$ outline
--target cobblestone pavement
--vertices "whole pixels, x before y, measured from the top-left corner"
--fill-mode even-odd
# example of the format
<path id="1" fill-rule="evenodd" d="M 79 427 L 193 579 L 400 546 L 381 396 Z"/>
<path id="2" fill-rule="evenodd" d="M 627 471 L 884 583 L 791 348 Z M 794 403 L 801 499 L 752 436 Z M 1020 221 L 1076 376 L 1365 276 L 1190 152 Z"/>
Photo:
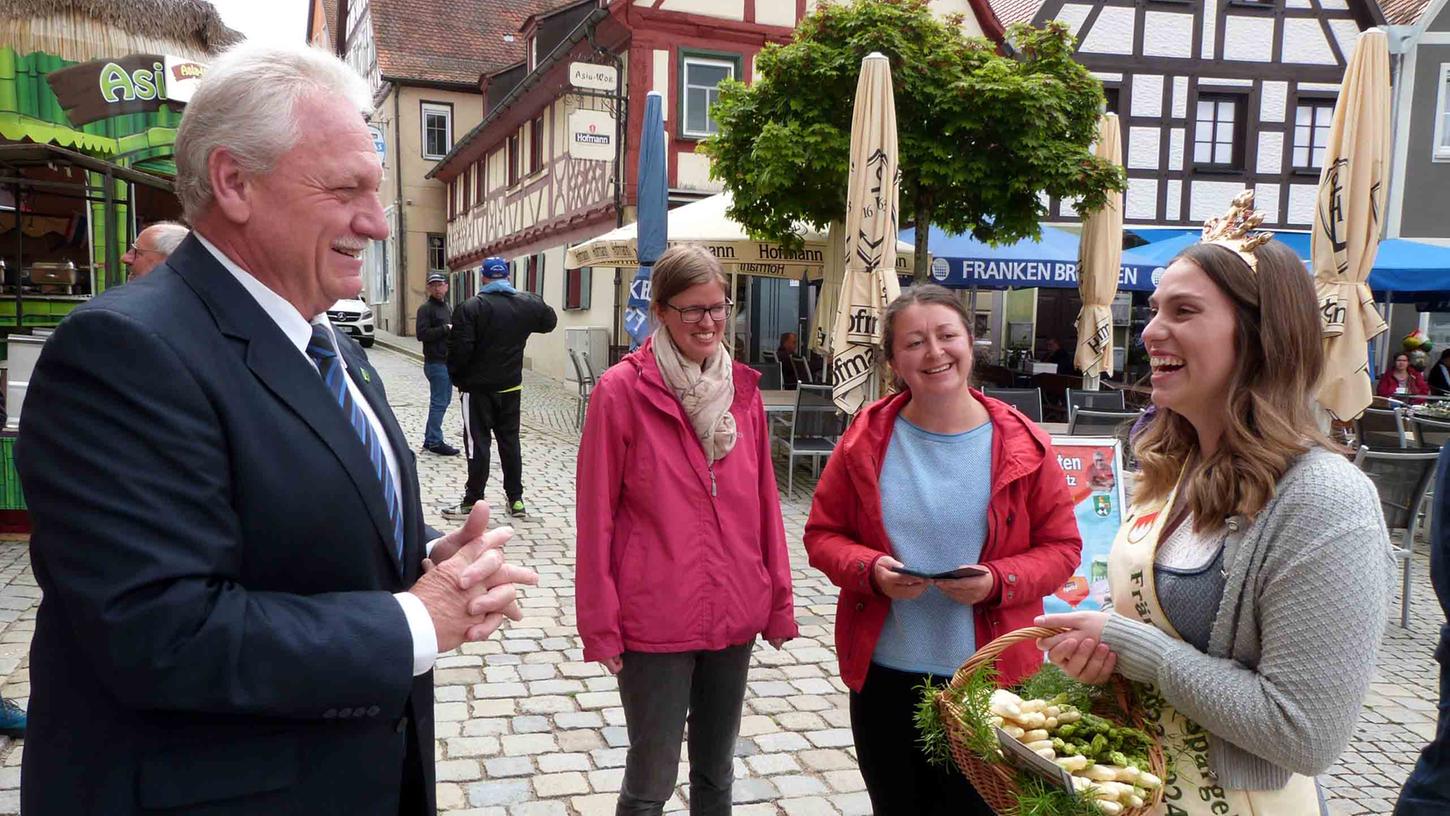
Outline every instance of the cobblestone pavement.
<path id="1" fill-rule="evenodd" d="M 628 743 L 615 681 L 596 665 L 582 662 L 573 609 L 573 475 L 577 441 L 574 392 L 557 382 L 526 374 L 524 409 L 525 486 L 530 518 L 519 523 L 509 556 L 541 573 L 541 586 L 528 590 L 522 605 L 527 617 L 491 640 L 440 657 L 436 673 L 438 802 L 450 816 L 581 816 L 612 814 Z M 736 763 L 735 812 L 741 815 L 869 814 L 869 804 L 856 768 L 844 686 L 837 677 L 832 638 L 835 589 L 808 565 L 800 543 L 812 481 L 797 473 L 796 495 L 783 500 L 785 524 L 791 542 L 800 637 L 778 652 L 762 644 L 753 657 Z M 1420 747 L 1433 735 L 1437 678 L 1432 653 L 1440 625 L 1422 545 L 1413 562 L 1413 617 L 1408 631 L 1389 624 L 1378 676 L 1350 749 L 1323 780 L 1334 816 L 1387 815 Z M 0 692 L 23 703 L 29 692 L 25 661 L 38 595 L 22 542 L 0 542 Z M 420 443 L 427 410 L 427 385 L 417 360 L 377 347 L 370 354 L 387 385 L 397 416 L 413 441 Z M 438 511 L 459 500 L 466 471 L 462 457 L 445 458 L 419 453 L 420 479 L 429 522 L 442 529 L 452 526 Z M 0 813 L 17 813 L 21 745 L 0 738 Z M 462 433 L 456 401 L 445 420 L 446 437 L 456 444 Z M 503 501 L 496 457 L 486 496 L 497 508 Z M 666 810 L 685 810 L 687 792 L 681 787 Z"/>

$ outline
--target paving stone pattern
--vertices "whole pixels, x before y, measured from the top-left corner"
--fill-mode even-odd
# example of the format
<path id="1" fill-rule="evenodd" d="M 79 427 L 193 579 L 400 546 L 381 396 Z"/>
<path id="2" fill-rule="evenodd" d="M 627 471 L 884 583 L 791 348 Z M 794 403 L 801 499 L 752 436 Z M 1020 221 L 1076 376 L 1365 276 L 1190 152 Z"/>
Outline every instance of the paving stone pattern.
<path id="1" fill-rule="evenodd" d="M 597 816 L 612 814 L 625 760 L 627 737 L 615 680 L 596 664 L 583 662 L 573 608 L 574 472 L 577 442 L 574 387 L 526 373 L 523 406 L 524 480 L 530 518 L 519 523 L 508 555 L 540 572 L 541 586 L 527 590 L 522 604 L 527 616 L 491 639 L 439 657 L 436 673 L 438 801 L 442 812 L 457 816 Z M 778 652 L 761 643 L 754 654 L 736 756 L 735 812 L 741 816 L 867 814 L 871 811 L 856 765 L 844 686 L 839 679 L 832 641 L 835 589 L 808 564 L 800 542 L 813 481 L 803 461 L 796 476 L 796 495 L 782 499 L 785 524 L 790 541 L 800 637 Z M 1387 815 L 1420 747 L 1434 732 L 1437 674 L 1432 655 L 1440 622 L 1422 542 L 1413 562 L 1413 616 L 1408 631 L 1389 624 L 1378 676 L 1353 742 L 1337 766 L 1323 778 L 1334 816 Z M 22 541 L 0 542 L 0 693 L 24 703 L 29 693 L 26 655 L 39 596 Z M 427 409 L 427 384 L 418 361 L 378 346 L 370 355 L 386 382 L 392 404 L 409 438 L 420 445 Z M 443 530 L 454 525 L 439 510 L 460 500 L 466 470 L 462 457 L 446 458 L 419 452 L 420 478 L 428 521 Z M 21 743 L 0 738 L 0 814 L 17 813 Z M 486 497 L 497 508 L 504 502 L 496 455 Z M 448 441 L 458 444 L 462 420 L 455 401 L 444 425 Z M 687 791 L 682 784 L 666 810 L 686 810 Z"/>

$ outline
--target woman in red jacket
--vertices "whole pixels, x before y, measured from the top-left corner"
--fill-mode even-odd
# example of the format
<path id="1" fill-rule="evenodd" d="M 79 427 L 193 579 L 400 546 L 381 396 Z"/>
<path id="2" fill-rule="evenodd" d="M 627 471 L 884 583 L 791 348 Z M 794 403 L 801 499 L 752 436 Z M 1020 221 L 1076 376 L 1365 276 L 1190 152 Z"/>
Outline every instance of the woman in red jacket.
<path id="1" fill-rule="evenodd" d="M 796 635 L 790 569 L 758 373 L 732 361 L 722 342 L 731 315 L 725 280 L 716 259 L 697 245 L 666 250 L 652 271 L 652 310 L 659 326 L 643 346 L 603 374 L 591 397 L 577 463 L 576 613 L 586 660 L 598 661 L 617 676 L 630 744 L 616 814 L 659 814 L 674 791 L 683 732 L 688 716 L 691 813 L 712 815 L 730 813 L 734 752 L 753 642 L 761 635 L 775 648 Z"/>
<path id="2" fill-rule="evenodd" d="M 840 441 L 819 482 L 804 536 L 810 562 L 841 588 L 835 639 L 844 682 L 851 689 L 850 711 L 859 765 L 877 816 L 919 815 L 992 813 L 955 769 L 928 766 L 919 748 L 912 715 L 924 680 L 944 682 L 973 651 L 1001 634 L 1029 625 L 1042 610 L 1042 599 L 1064 583 L 1079 563 L 1081 544 L 1067 483 L 1046 433 L 1012 408 L 969 388 L 973 347 L 966 314 L 956 295 L 937 285 L 910 288 L 886 308 L 882 350 L 902 391 L 864 408 Z M 1040 666 L 1044 656 L 1030 642 L 1007 649 L 998 662 L 1001 683 L 1010 684 Z M 956 570 L 962 577 L 926 577 Z"/>
<path id="3" fill-rule="evenodd" d="M 1429 386 L 1422 374 L 1410 365 L 1410 355 L 1405 352 L 1399 352 L 1395 356 L 1391 367 L 1382 374 L 1378 381 L 1376 391 L 1379 396 L 1407 401 L 1414 396 L 1429 394 Z"/>

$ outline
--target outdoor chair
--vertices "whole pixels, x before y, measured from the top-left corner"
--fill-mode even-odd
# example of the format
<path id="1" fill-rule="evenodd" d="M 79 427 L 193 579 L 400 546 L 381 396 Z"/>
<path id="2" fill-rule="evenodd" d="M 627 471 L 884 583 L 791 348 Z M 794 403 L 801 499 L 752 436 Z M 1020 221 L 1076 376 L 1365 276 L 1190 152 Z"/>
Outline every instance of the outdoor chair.
<path id="1" fill-rule="evenodd" d="M 1122 411 L 1126 410 L 1124 395 L 1122 391 L 1112 390 L 1094 391 L 1070 388 L 1065 391 L 1070 423 L 1077 409 L 1087 409 L 1097 411 Z"/>
<path id="2" fill-rule="evenodd" d="M 1123 439 L 1126 445 L 1127 433 L 1143 412 L 1122 410 L 1117 411 L 1080 408 L 1074 412 L 1068 428 L 1069 435 L 1091 436 L 1095 435 L 1112 436 Z"/>
<path id="3" fill-rule="evenodd" d="M 583 353 L 569 348 L 568 353 L 578 384 L 578 403 L 576 411 L 576 429 L 582 430 L 582 426 L 587 410 L 587 406 L 594 386 L 596 382 L 586 363 L 582 362 L 580 358 Z"/>
<path id="4" fill-rule="evenodd" d="M 1015 407 L 1034 422 L 1042 422 L 1043 413 L 1042 404 L 1042 394 L 1040 388 L 996 388 L 988 387 L 983 389 L 982 393 L 986 396 L 1000 400 Z"/>
<path id="5" fill-rule="evenodd" d="M 1408 418 L 1411 432 L 1407 434 L 1407 441 L 1411 447 L 1428 450 L 1438 450 L 1450 440 L 1450 421 L 1431 419 L 1410 414 Z"/>
<path id="6" fill-rule="evenodd" d="M 1044 419 L 1052 421 L 1068 421 L 1069 415 L 1066 398 L 1068 390 L 1082 389 L 1083 381 L 1082 376 L 1051 373 L 1042 373 L 1031 376 L 1031 383 L 1040 389 L 1042 396 Z"/>
<path id="7" fill-rule="evenodd" d="M 815 379 L 812 375 L 809 365 L 804 357 L 791 355 L 789 358 L 789 362 L 795 374 L 798 384 L 815 384 Z"/>
<path id="8" fill-rule="evenodd" d="M 796 405 L 791 424 L 788 447 L 787 478 L 787 496 L 793 496 L 794 461 L 798 458 L 812 459 L 814 472 L 818 475 L 821 461 L 832 453 L 846 426 L 846 418 L 833 401 L 831 387 L 802 382 L 796 390 Z"/>
<path id="9" fill-rule="evenodd" d="M 1356 422 L 1356 435 L 1359 445 L 1368 447 L 1372 450 L 1399 450 L 1407 447 L 1403 418 L 1399 409 L 1391 408 L 1367 408 Z"/>
<path id="10" fill-rule="evenodd" d="M 1408 629 L 1410 597 L 1411 565 L 1414 538 L 1419 528 L 1420 510 L 1431 487 L 1439 454 L 1433 451 L 1377 451 L 1362 445 L 1353 462 L 1375 483 L 1387 527 L 1391 531 L 1404 530 L 1398 546 L 1392 543 L 1395 559 L 1401 564 L 1402 578 L 1400 626 Z"/>
<path id="11" fill-rule="evenodd" d="M 770 362 L 749 365 L 762 375 L 758 385 L 759 390 L 778 390 L 782 389 L 780 368 L 778 363 Z"/>

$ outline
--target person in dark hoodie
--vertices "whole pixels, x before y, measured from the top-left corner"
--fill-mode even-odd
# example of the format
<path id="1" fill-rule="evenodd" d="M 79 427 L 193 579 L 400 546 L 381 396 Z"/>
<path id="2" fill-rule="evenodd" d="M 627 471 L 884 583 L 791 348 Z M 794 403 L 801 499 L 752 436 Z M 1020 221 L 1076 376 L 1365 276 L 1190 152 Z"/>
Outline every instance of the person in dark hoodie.
<path id="1" fill-rule="evenodd" d="M 459 451 L 445 442 L 442 431 L 442 422 L 451 398 L 452 387 L 447 366 L 449 331 L 451 327 L 451 316 L 445 300 L 449 286 L 446 274 L 430 273 L 425 284 L 429 298 L 418 308 L 415 327 L 416 335 L 423 345 L 425 374 L 430 386 L 429 412 L 425 428 L 423 450 L 444 456 L 456 456 Z"/>
<path id="2" fill-rule="evenodd" d="M 557 324 L 557 313 L 536 295 L 518 291 L 508 282 L 509 266 L 502 258 L 490 257 L 483 261 L 481 275 L 489 281 L 480 292 L 454 309 L 448 341 L 448 368 L 453 384 L 463 392 L 460 398 L 464 416 L 464 449 L 468 462 L 468 477 L 461 504 L 444 510 L 446 517 L 466 517 L 475 502 L 482 498 L 488 475 L 490 433 L 497 442 L 509 515 L 516 517 L 526 516 L 523 498 L 521 450 L 519 437 L 524 347 L 531 334 L 552 332 Z"/>
<path id="3" fill-rule="evenodd" d="M 1403 788 L 1393 816 L 1428 816 L 1450 813 L 1450 623 L 1442 624 L 1435 657 L 1440 666 L 1440 677 L 1437 727 L 1434 739 L 1426 746 Z M 1432 583 L 1443 612 L 1450 622 L 1450 529 L 1446 527 L 1450 520 L 1450 456 L 1448 446 L 1442 448 L 1437 467 L 1434 491 L 1435 501 L 1431 510 L 1430 563 Z"/>

